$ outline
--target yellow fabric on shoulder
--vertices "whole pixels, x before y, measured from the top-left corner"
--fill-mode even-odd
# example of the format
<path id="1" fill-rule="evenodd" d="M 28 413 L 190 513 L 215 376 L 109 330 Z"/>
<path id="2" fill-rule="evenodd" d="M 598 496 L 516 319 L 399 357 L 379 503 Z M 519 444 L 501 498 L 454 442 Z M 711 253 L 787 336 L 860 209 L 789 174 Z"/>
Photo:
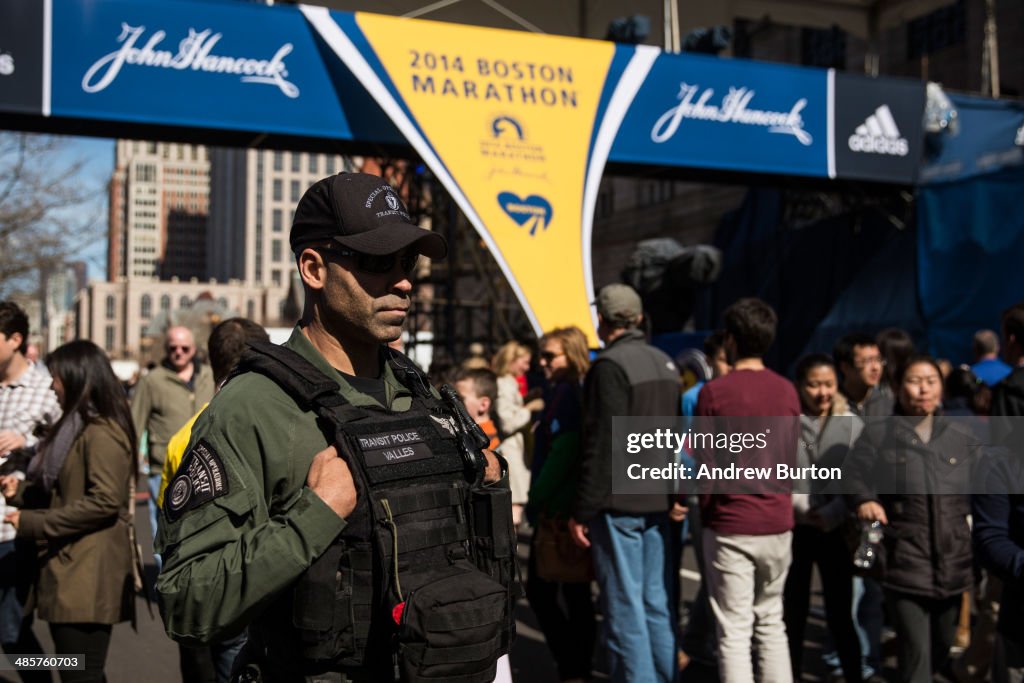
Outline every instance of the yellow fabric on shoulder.
<path id="1" fill-rule="evenodd" d="M 157 501 L 158 507 L 162 507 L 165 490 L 174 476 L 182 460 L 191 436 L 191 430 L 198 417 L 210 403 L 205 403 L 199 411 L 183 426 L 172 436 L 168 443 L 166 457 L 163 465 L 161 482 Z"/>

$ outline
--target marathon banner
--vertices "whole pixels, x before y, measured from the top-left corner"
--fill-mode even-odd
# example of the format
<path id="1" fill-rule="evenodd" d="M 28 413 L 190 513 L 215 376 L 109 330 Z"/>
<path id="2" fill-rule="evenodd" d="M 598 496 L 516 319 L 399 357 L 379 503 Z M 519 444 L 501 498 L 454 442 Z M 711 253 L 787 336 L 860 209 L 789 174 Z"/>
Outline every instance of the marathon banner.
<path id="1" fill-rule="evenodd" d="M 656 48 L 330 10 L 320 7 L 166 0 L 158 4 L 129 0 L 9 0 L 0 5 L 0 110 L 110 123 L 110 136 L 122 135 L 121 122 L 162 127 L 247 131 L 260 135 L 411 146 L 447 188 L 497 260 L 538 334 L 555 326 L 578 325 L 597 346 L 591 261 L 591 238 L 598 188 L 606 162 L 663 167 L 709 168 L 733 172 L 912 183 L 921 157 L 924 84 L 890 79 L 863 79 L 826 70 L 688 54 L 665 54 Z"/>
<path id="2" fill-rule="evenodd" d="M 883 182 L 909 183 L 915 180 L 921 163 L 923 151 L 923 115 L 926 98 L 925 84 L 920 81 L 889 79 L 883 81 L 865 76 L 838 72 L 835 76 L 834 103 L 835 147 L 835 173 L 838 177 Z"/>
<path id="3" fill-rule="evenodd" d="M 58 116 L 208 128 L 352 139 L 352 133 L 334 85 L 306 23 L 297 10 L 275 11 L 248 3 L 215 3 L 173 0 L 153 4 L 126 0 L 87 2 L 79 0 L 52 0 L 52 114 Z"/>
<path id="4" fill-rule="evenodd" d="M 5 0 L 0 6 L 0 111 L 10 111 L 14 113 L 48 115 L 45 89 L 48 76 L 48 53 L 45 47 L 45 40 L 40 40 L 45 34 L 45 24 L 48 18 L 48 5 L 38 0 Z"/>
<path id="5" fill-rule="evenodd" d="M 598 346 L 592 301 L 594 294 L 590 263 L 590 241 L 597 190 L 611 144 L 628 105 L 658 53 L 654 49 L 365 14 L 330 13 L 324 8 L 303 7 L 303 12 L 325 42 L 365 86 L 447 188 L 486 243 L 516 293 L 538 335 L 557 326 L 575 325 L 589 334 L 591 346 Z"/>
<path id="6" fill-rule="evenodd" d="M 661 54 L 634 100 L 611 151 L 611 161 L 672 166 L 688 166 L 821 177 L 830 176 L 828 127 L 830 71 L 686 54 Z"/>

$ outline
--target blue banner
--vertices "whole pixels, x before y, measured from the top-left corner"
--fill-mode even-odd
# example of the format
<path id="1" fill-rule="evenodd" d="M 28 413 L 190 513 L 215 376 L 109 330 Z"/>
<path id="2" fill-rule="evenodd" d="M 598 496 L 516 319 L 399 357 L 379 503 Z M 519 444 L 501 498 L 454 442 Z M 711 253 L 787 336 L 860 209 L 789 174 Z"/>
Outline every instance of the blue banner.
<path id="1" fill-rule="evenodd" d="M 919 180 L 921 185 L 964 180 L 1024 165 L 1024 103 L 958 95 L 949 95 L 957 115 L 957 126 L 955 132 L 949 130 L 928 136 L 926 148 L 926 162 L 920 172 Z"/>
<path id="2" fill-rule="evenodd" d="M 84 3 L 80 0 L 53 0 L 52 115 L 60 116 L 346 139 L 354 137 L 335 86 L 306 20 L 296 8 L 270 8 L 240 3 L 202 3 L 174 0 L 152 3 L 123 0 Z"/>
<path id="3" fill-rule="evenodd" d="M 814 176 L 829 176 L 828 105 L 828 71 L 733 59 L 723 59 L 692 55 L 661 54 L 629 109 L 608 160 L 616 162 L 695 167 Z"/>

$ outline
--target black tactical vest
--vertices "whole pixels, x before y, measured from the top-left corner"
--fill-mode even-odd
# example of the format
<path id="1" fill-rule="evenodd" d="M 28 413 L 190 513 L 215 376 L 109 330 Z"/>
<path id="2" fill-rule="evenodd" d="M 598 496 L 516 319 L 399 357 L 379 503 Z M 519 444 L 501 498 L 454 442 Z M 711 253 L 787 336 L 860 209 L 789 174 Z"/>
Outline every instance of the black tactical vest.
<path id="1" fill-rule="evenodd" d="M 479 467 L 460 446 L 461 424 L 454 412 L 430 392 L 425 376 L 405 357 L 389 350 L 389 366 L 413 395 L 411 409 L 402 413 L 351 405 L 340 396 L 337 384 L 292 350 L 262 342 L 246 352 L 236 373 L 257 371 L 273 379 L 301 406 L 315 411 L 329 443 L 334 443 L 349 466 L 357 488 L 358 502 L 341 535 L 314 563 L 286 597 L 269 610 L 273 616 L 250 626 L 250 638 L 260 651 L 260 659 L 299 674 L 341 671 L 359 680 L 423 682 L 490 683 L 495 677 L 497 659 L 508 652 L 514 633 L 513 607 L 518 594 L 515 542 L 509 489 L 479 485 Z"/>

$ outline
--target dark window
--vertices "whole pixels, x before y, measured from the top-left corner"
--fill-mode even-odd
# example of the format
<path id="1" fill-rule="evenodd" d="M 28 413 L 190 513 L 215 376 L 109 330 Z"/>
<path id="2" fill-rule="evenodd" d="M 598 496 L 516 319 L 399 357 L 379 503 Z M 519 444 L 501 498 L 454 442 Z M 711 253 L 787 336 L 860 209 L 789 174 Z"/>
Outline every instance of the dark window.
<path id="1" fill-rule="evenodd" d="M 966 39 L 966 16 L 965 1 L 959 0 L 958 2 L 911 21 L 907 25 L 907 59 L 915 59 L 925 54 L 931 54 L 953 45 L 965 43 Z"/>
<path id="2" fill-rule="evenodd" d="M 801 33 L 801 41 L 802 49 L 801 64 L 808 66 L 846 70 L 846 35 L 844 31 L 834 26 L 830 29 L 822 29 L 802 28 Z"/>
<path id="3" fill-rule="evenodd" d="M 140 308 L 140 316 L 143 318 L 147 318 L 151 317 L 152 311 L 152 300 L 150 295 L 146 294 L 141 297 Z"/>

